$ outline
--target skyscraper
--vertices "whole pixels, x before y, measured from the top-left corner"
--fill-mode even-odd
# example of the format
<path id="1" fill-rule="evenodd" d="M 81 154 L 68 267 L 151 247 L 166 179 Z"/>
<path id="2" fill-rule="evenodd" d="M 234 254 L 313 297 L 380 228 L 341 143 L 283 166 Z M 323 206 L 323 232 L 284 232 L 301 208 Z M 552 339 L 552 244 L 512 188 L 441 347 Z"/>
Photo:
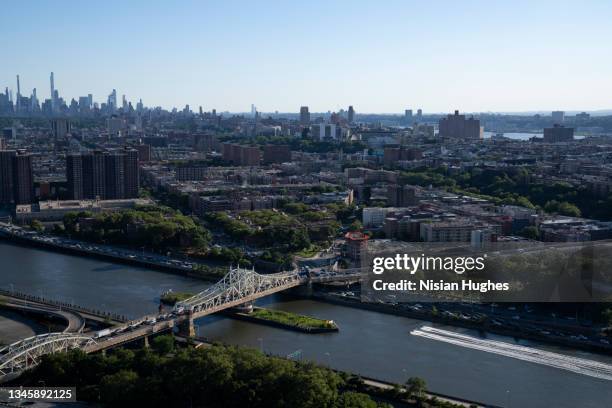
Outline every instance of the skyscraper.
<path id="1" fill-rule="evenodd" d="M 84 185 L 83 180 L 83 164 L 82 155 L 78 154 L 72 154 L 66 156 L 66 173 L 68 194 L 70 199 L 79 200 L 84 198 L 84 194 L 83 189 Z"/>
<path id="2" fill-rule="evenodd" d="M 353 107 L 351 104 L 348 109 L 348 123 L 351 124 L 354 122 L 354 118 L 355 112 Z"/>
<path id="3" fill-rule="evenodd" d="M 103 152 L 99 151 L 93 151 L 95 152 L 84 154 L 82 156 L 82 168 L 83 190 L 83 198 L 90 199 L 94 199 L 98 198 L 103 199 L 106 197 L 105 164 L 105 156 Z"/>
<path id="4" fill-rule="evenodd" d="M 565 112 L 563 111 L 552 111 L 551 115 L 553 122 L 553 124 L 562 124 L 564 121 Z"/>
<path id="5" fill-rule="evenodd" d="M 13 158 L 16 154 L 16 152 L 12 150 L 2 150 L 0 153 L 0 205 L 5 205 L 13 203 Z"/>
<path id="6" fill-rule="evenodd" d="M 20 78 L 18 74 L 16 77 L 17 89 L 16 102 L 15 106 L 15 110 L 18 114 L 21 110 L 21 102 L 20 83 Z"/>
<path id="7" fill-rule="evenodd" d="M 310 115 L 308 106 L 302 106 L 300 109 L 300 124 L 306 126 L 310 124 Z"/>
<path id="8" fill-rule="evenodd" d="M 106 193 L 106 199 L 120 199 L 125 198 L 125 154 L 116 152 L 111 153 L 113 154 L 105 154 L 105 171 Z"/>
<path id="9" fill-rule="evenodd" d="M 29 204 L 33 202 L 34 198 L 32 166 L 32 156 L 24 151 L 18 151 L 16 155 L 13 157 L 14 197 L 15 204 Z"/>
<path id="10" fill-rule="evenodd" d="M 412 124 L 413 117 L 413 113 L 412 109 L 406 109 L 405 112 L 404 116 L 404 120 L 406 124 Z"/>
<path id="11" fill-rule="evenodd" d="M 54 85 L 54 74 L 55 73 L 51 72 L 50 77 L 50 90 L 51 104 L 51 108 L 52 112 L 56 112 L 57 108 L 56 97 Z"/>
<path id="12" fill-rule="evenodd" d="M 32 93 L 30 97 L 30 111 L 33 112 L 37 112 L 39 109 L 39 103 L 37 95 L 37 91 L 36 88 L 33 88 Z"/>
<path id="13" fill-rule="evenodd" d="M 116 89 L 113 89 L 111 93 L 108 97 L 107 104 L 110 111 L 110 112 L 114 112 L 117 108 L 117 96 Z"/>
<path id="14" fill-rule="evenodd" d="M 52 119 L 51 123 L 52 131 L 54 138 L 62 138 L 66 136 L 71 130 L 71 122 L 67 119 L 62 118 Z"/>
<path id="15" fill-rule="evenodd" d="M 124 196 L 126 198 L 137 198 L 139 194 L 139 169 L 138 165 L 139 157 L 138 150 L 129 148 L 126 148 L 124 158 L 125 183 Z"/>

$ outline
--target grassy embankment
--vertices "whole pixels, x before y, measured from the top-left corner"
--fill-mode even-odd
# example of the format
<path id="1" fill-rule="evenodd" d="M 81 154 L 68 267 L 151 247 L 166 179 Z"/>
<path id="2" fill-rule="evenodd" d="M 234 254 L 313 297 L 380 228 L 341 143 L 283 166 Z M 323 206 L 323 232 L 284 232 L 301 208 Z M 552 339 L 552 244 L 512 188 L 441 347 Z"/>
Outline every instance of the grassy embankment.
<path id="1" fill-rule="evenodd" d="M 301 315 L 284 311 L 260 308 L 256 308 L 248 315 L 254 318 L 270 321 L 289 326 L 292 326 L 305 329 L 335 329 L 337 327 L 333 321 L 315 318 L 309 316 Z"/>

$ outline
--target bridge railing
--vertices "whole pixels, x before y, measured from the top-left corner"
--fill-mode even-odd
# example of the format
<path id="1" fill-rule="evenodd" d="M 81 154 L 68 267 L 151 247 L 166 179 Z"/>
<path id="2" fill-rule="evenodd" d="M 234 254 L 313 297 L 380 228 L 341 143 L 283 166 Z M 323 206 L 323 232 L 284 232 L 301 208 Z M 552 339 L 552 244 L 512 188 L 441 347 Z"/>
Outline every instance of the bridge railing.
<path id="1" fill-rule="evenodd" d="M 88 336 L 80 334 L 49 333 L 21 340 L 3 348 L 0 352 L 0 383 L 11 375 L 19 375 L 20 372 L 36 365 L 40 362 L 40 358 L 45 355 L 76 348 L 81 348 L 95 343 L 95 340 Z"/>

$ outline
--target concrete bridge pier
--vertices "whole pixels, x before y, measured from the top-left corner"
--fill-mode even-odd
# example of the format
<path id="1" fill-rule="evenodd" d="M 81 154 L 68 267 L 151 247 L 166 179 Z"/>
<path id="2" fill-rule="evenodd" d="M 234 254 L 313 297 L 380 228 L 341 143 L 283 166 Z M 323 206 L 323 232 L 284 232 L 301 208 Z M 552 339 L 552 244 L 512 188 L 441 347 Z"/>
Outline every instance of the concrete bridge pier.
<path id="1" fill-rule="evenodd" d="M 149 340 L 149 336 L 144 336 L 144 340 L 143 338 L 144 344 L 144 348 L 149 348 L 150 346 Z"/>
<path id="2" fill-rule="evenodd" d="M 253 312 L 253 307 L 254 303 L 255 302 L 251 301 L 240 305 L 234 308 L 237 312 L 244 313 L 249 313 Z"/>
<path id="3" fill-rule="evenodd" d="M 195 329 L 193 316 L 193 312 L 191 310 L 187 317 L 182 320 L 178 325 L 178 335 L 185 337 L 195 337 L 196 334 Z"/>

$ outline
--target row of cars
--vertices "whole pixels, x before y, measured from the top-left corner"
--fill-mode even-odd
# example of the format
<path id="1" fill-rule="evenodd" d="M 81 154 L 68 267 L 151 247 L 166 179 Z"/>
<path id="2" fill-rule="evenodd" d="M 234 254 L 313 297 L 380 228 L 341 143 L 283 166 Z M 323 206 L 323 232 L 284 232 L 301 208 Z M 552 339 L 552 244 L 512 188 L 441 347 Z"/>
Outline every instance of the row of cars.
<path id="1" fill-rule="evenodd" d="M 94 333 L 92 337 L 97 340 L 104 338 L 109 338 L 123 333 L 132 331 L 145 326 L 153 326 L 160 322 L 171 320 L 177 316 L 184 313 L 184 309 L 179 307 L 178 309 L 166 314 L 160 314 L 156 316 L 150 316 L 128 323 L 128 324 L 116 327 L 103 329 Z"/>

